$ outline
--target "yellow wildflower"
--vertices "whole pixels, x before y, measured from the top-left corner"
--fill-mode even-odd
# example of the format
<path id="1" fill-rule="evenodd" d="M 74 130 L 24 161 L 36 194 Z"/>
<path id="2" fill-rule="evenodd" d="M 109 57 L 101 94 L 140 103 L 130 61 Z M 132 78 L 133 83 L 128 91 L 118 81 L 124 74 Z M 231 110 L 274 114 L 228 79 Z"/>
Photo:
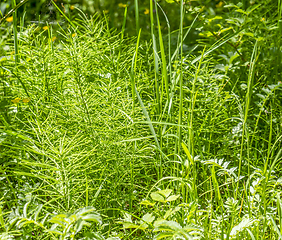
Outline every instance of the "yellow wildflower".
<path id="1" fill-rule="evenodd" d="M 5 20 L 8 22 L 13 22 L 13 16 L 9 17 Z"/>
<path id="2" fill-rule="evenodd" d="M 74 33 L 73 32 L 72 37 L 74 37 L 78 34 Z"/>
<path id="3" fill-rule="evenodd" d="M 15 99 L 11 100 L 14 104 L 18 104 L 20 102 L 21 98 L 17 97 Z"/>
<path id="4" fill-rule="evenodd" d="M 58 38 L 55 36 L 54 36 L 52 37 L 52 41 L 54 41 Z"/>
<path id="5" fill-rule="evenodd" d="M 261 21 L 265 21 L 265 18 L 262 18 Z"/>
<path id="6" fill-rule="evenodd" d="M 224 3 L 222 1 L 220 2 L 216 5 L 216 8 L 221 8 L 222 7 Z"/>
<path id="7" fill-rule="evenodd" d="M 146 13 L 146 15 L 150 13 L 148 12 L 150 12 L 148 8 L 146 8 L 144 12 L 145 15 Z"/>
<path id="8" fill-rule="evenodd" d="M 127 7 L 127 4 L 120 3 L 117 5 L 121 8 L 123 8 Z"/>
<path id="9" fill-rule="evenodd" d="M 44 25 L 43 30 L 48 30 L 49 26 L 45 26 Z"/>
<path id="10" fill-rule="evenodd" d="M 30 102 L 30 98 L 23 98 L 22 102 L 23 101 L 25 103 L 26 103 Z"/>
<path id="11" fill-rule="evenodd" d="M 72 4 L 70 7 L 70 10 L 74 10 L 75 8 L 74 4 L 73 6 Z"/>

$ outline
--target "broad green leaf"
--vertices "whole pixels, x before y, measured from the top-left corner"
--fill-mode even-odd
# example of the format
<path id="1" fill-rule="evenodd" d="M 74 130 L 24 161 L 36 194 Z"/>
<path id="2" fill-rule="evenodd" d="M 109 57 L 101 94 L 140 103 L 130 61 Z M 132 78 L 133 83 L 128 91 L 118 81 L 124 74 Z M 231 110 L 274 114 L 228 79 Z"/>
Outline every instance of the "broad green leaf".
<path id="1" fill-rule="evenodd" d="M 157 192 L 152 192 L 150 195 L 153 200 L 159 202 L 164 202 L 165 200 L 165 199 L 162 195 Z"/>
<path id="2" fill-rule="evenodd" d="M 122 223 L 123 225 L 124 230 L 125 229 L 134 228 L 138 228 L 141 226 L 128 222 L 124 222 Z"/>
<path id="3" fill-rule="evenodd" d="M 154 223 L 155 230 L 153 231 L 167 231 L 165 230 L 169 231 L 173 230 L 177 231 L 182 229 L 181 225 L 178 223 L 174 221 L 160 220 L 159 220 Z"/>
<path id="4" fill-rule="evenodd" d="M 173 196 L 169 196 L 166 200 L 166 202 L 174 201 L 179 198 L 180 195 L 171 195 Z"/>
<path id="5" fill-rule="evenodd" d="M 102 224 L 102 219 L 100 215 L 94 214 L 89 214 L 87 215 L 82 217 L 82 219 L 88 221 L 92 221 L 96 222 L 100 224 Z"/>
<path id="6" fill-rule="evenodd" d="M 154 214 L 149 213 L 145 214 L 142 218 L 142 220 L 148 223 L 150 223 L 154 221 L 155 217 L 155 216 L 152 215 Z"/>
<path id="7" fill-rule="evenodd" d="M 170 189 L 163 189 L 165 190 L 161 190 L 157 192 L 162 195 L 166 198 L 171 194 L 172 190 Z"/>
<path id="8" fill-rule="evenodd" d="M 241 222 L 237 225 L 235 225 L 232 229 L 230 233 L 230 236 L 234 237 L 235 236 L 239 233 L 243 231 L 245 229 L 251 226 L 252 226 L 255 221 L 254 220 L 247 217 L 244 217 Z"/>

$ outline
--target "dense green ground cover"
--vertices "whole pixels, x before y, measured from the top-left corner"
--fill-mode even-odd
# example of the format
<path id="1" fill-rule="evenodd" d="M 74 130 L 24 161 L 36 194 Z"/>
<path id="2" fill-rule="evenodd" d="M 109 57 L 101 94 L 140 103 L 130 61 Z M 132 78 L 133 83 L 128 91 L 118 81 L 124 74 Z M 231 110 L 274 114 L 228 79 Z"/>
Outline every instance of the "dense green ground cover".
<path id="1" fill-rule="evenodd" d="M 170 33 L 169 25 L 161 26 L 177 19 L 168 19 L 166 23 L 157 21 L 162 14 L 161 7 L 152 1 L 148 7 L 151 19 L 151 41 L 142 40 L 140 35 L 131 38 L 123 36 L 126 23 L 121 31 L 110 30 L 107 21 L 96 16 L 89 18 L 76 8 L 79 18 L 71 19 L 64 15 L 66 24 L 62 26 L 48 25 L 43 29 L 35 24 L 13 28 L 14 40 L 10 36 L 13 26 L 8 24 L 0 66 L 1 87 L 0 164 L 0 239 L 239 239 L 282 239 L 281 166 L 282 91 L 281 76 L 281 2 L 267 1 L 249 6 L 245 2 L 236 5 L 226 3 L 221 15 L 217 15 L 208 8 L 195 8 L 190 5 L 176 4 L 179 8 L 179 30 Z M 183 24 L 184 14 L 192 14 L 194 20 L 188 25 Z M 197 35 L 189 46 L 190 35 Z M 224 2 L 215 8 L 223 8 Z"/>

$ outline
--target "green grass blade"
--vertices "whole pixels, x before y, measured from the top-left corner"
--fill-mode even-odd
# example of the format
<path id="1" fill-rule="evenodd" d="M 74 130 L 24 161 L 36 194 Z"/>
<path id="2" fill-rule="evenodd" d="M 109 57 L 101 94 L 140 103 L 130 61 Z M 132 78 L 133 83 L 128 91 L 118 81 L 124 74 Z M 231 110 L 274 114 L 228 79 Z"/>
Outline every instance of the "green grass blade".
<path id="1" fill-rule="evenodd" d="M 62 15 L 71 25 L 75 30 L 76 28 L 76 30 L 80 35 L 81 33 L 79 29 L 77 29 L 77 28 L 74 24 L 64 13 L 57 5 L 53 0 L 51 0 L 52 3 L 55 7 L 60 13 L 61 15 L 62 13 Z"/>
<path id="2" fill-rule="evenodd" d="M 23 0 L 19 3 L 17 5 L 14 3 L 17 3 L 13 0 L 12 2 L 13 6 L 13 10 L 12 8 L 4 17 L 0 19 L 0 24 L 12 14 L 20 7 L 25 4 L 28 0 Z"/>
<path id="3" fill-rule="evenodd" d="M 154 10 L 153 5 L 153 1 L 150 1 L 150 15 L 151 31 L 151 35 L 153 46 L 153 52 L 154 66 L 154 70 L 155 88 L 156 99 L 157 109 L 157 114 L 160 114 L 160 110 L 161 106 L 160 101 L 159 84 L 158 81 L 159 71 L 158 60 L 159 58 L 158 53 L 155 36 L 154 29 L 154 13 L 153 15 Z"/>
<path id="4" fill-rule="evenodd" d="M 238 180 L 235 195 L 235 200 L 237 197 L 239 186 L 240 180 L 239 182 L 241 172 L 243 155 L 243 149 L 245 145 L 246 121 L 247 123 L 247 121 L 249 110 L 249 109 L 251 101 L 252 89 L 254 74 L 255 65 L 257 58 L 257 48 L 258 42 L 256 42 L 254 46 L 252 56 L 251 55 L 250 67 L 248 77 L 248 86 L 246 95 L 245 106 L 244 116 L 242 130 L 242 135 L 241 146 L 239 162 L 238 171 Z M 248 170 L 249 168 L 249 163 L 248 165 Z M 246 140 L 249 141 L 249 139 Z"/>
<path id="5" fill-rule="evenodd" d="M 130 74 L 131 82 L 132 97 L 133 111 L 134 109 L 135 92 L 135 78 L 136 68 L 138 56 L 138 52 L 140 39 L 141 33 L 141 28 L 138 35 L 138 36 L 135 50 L 134 55 L 132 59 L 131 70 Z"/>
<path id="6" fill-rule="evenodd" d="M 158 28 L 159 42 L 160 49 L 161 53 L 162 69 L 162 78 L 164 81 L 164 83 L 162 82 L 161 90 L 162 88 L 161 95 L 161 101 L 162 103 L 163 93 L 163 85 L 165 85 L 165 89 L 167 97 L 168 100 L 169 98 L 168 80 L 167 69 L 166 56 L 164 46 L 163 39 L 160 22 L 158 13 L 157 9 L 157 5 L 155 6 L 156 10 L 156 15 Z M 156 2 L 155 3 L 156 5 Z"/>
<path id="7" fill-rule="evenodd" d="M 151 132 L 153 136 L 155 141 L 158 148 L 160 149 L 160 146 L 156 133 L 152 124 L 152 122 L 149 115 L 143 102 L 140 96 L 136 87 L 135 88 L 136 95 L 140 104 L 144 115 L 146 119 Z"/>
<path id="8" fill-rule="evenodd" d="M 140 25 L 139 22 L 139 11 L 138 0 L 134 0 L 135 13 L 136 23 L 136 34 L 139 34 Z"/>

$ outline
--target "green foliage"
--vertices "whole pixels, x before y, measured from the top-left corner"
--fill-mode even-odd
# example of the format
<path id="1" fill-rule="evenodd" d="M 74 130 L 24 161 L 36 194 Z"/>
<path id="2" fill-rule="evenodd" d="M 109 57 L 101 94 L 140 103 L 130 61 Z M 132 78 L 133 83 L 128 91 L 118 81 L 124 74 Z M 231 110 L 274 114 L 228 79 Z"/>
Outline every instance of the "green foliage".
<path id="1" fill-rule="evenodd" d="M 201 236 L 203 231 L 200 227 L 196 226 L 193 221 L 189 222 L 185 221 L 181 227 L 180 220 L 180 215 L 182 215 L 182 219 L 189 219 L 196 211 L 196 204 L 186 205 L 188 204 L 180 204 L 176 206 L 171 205 L 171 202 L 177 200 L 179 196 L 174 195 L 170 195 L 172 191 L 171 189 L 158 190 L 160 191 L 152 192 L 150 195 L 153 202 L 148 201 L 150 200 L 145 200 L 140 203 L 141 205 L 150 206 L 154 206 L 151 213 L 147 213 L 134 223 L 133 223 L 131 214 L 125 213 L 124 218 L 120 223 L 124 225 L 123 226 L 124 229 L 130 229 L 141 230 L 145 232 L 145 238 L 158 239 L 197 239 Z"/>
<path id="2" fill-rule="evenodd" d="M 66 214 L 59 214 L 55 215 L 50 218 L 49 213 L 42 217 L 42 209 L 43 205 L 39 205 L 39 206 L 33 209 L 28 209 L 32 202 L 27 202 L 24 206 L 21 214 L 19 207 L 11 213 L 9 215 L 9 221 L 7 229 L 7 233 L 3 233 L 2 237 L 11 235 L 11 237 L 16 233 L 16 235 L 22 235 L 23 237 L 34 236 L 41 237 L 44 233 L 52 239 L 74 239 L 82 230 L 84 226 L 90 227 L 92 222 L 102 224 L 102 220 L 100 214 L 96 212 L 95 208 L 91 207 L 87 207 L 76 210 L 74 213 Z M 11 232 L 8 231 L 14 227 L 18 230 L 17 231 Z M 52 225 L 48 224 L 52 222 Z"/>
<path id="3" fill-rule="evenodd" d="M 94 10 L 101 13 L 109 7 L 108 18 L 95 15 L 89 18 L 79 7 L 86 8 L 91 1 L 80 4 L 69 1 L 63 5 L 53 0 L 50 5 L 52 19 L 61 20 L 57 25 L 47 20 L 47 15 L 33 22 L 26 10 L 33 1 L 13 2 L 14 9 L 4 16 L 12 7 L 9 1 L 1 2 L 3 37 L 1 41 L 0 82 L 0 239 L 7 239 L 204 239 L 280 239 L 282 230 L 281 175 L 282 134 L 281 101 L 281 2 L 267 1 L 206 1 L 155 1 L 105 2 L 95 1 Z M 135 32 L 140 27 L 138 38 L 127 38 L 123 34 Z M 123 21 L 121 33 L 110 28 L 119 24 Z M 48 2 L 40 1 L 36 6 L 40 8 Z M 130 15 L 134 7 L 136 16 Z M 143 40 L 150 36 L 151 41 Z"/>

